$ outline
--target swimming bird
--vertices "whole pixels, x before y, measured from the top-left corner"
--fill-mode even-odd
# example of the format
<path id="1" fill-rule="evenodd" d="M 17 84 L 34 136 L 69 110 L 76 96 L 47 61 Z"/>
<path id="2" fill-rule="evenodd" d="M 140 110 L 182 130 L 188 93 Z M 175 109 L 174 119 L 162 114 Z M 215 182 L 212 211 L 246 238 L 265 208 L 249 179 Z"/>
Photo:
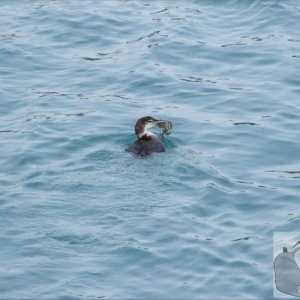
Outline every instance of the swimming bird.
<path id="1" fill-rule="evenodd" d="M 155 134 L 148 130 L 152 127 L 156 125 L 162 129 L 162 134 L 170 134 L 170 131 L 173 124 L 169 121 L 161 120 L 157 120 L 149 116 L 138 119 L 135 125 L 135 132 L 138 138 L 133 144 L 129 145 L 126 151 L 133 153 L 136 155 L 141 157 L 149 155 L 155 152 L 165 152 L 165 148 L 160 138 Z"/>

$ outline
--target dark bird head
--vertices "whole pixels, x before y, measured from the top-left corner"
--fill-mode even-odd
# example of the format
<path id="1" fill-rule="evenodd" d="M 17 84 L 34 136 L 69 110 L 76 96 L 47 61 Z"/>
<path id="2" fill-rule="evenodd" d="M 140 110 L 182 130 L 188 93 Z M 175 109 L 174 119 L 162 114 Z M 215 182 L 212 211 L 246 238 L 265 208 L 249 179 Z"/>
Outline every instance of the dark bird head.
<path id="1" fill-rule="evenodd" d="M 147 117 L 143 117 L 137 120 L 135 127 L 135 132 L 139 139 L 145 135 L 151 135 L 154 134 L 147 130 L 148 129 L 163 122 L 166 122 L 162 120 L 157 120 L 149 116 L 145 116 Z"/>

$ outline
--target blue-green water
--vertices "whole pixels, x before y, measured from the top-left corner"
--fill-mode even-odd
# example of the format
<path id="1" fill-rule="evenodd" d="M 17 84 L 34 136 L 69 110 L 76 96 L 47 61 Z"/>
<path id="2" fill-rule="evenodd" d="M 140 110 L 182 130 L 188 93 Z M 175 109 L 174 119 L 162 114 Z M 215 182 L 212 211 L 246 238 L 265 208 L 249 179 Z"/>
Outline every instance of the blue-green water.
<path id="1" fill-rule="evenodd" d="M 78 298 L 228 299 L 271 298 L 273 294 L 273 255 L 272 236 L 274 231 L 298 231 L 300 223 L 299 191 L 300 187 L 300 78 L 299 1 L 109 1 L 19 1 L 1 0 L 0 5 L 0 98 L 1 102 L 0 153 L 1 174 L 0 181 L 0 299 L 37 298 L 41 299 Z M 166 143 L 167 152 L 154 155 L 146 159 L 137 159 L 123 150 L 135 139 L 133 129 L 136 119 L 145 115 L 172 120 L 173 130 Z"/>

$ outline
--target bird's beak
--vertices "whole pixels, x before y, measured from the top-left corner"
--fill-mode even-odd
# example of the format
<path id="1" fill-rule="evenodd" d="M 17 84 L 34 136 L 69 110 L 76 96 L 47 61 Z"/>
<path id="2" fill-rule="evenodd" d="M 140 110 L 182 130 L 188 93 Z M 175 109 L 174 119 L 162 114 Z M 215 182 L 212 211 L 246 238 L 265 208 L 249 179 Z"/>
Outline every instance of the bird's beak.
<path id="1" fill-rule="evenodd" d="M 163 123 L 167 121 L 161 120 L 154 120 L 153 123 L 158 125 Z"/>

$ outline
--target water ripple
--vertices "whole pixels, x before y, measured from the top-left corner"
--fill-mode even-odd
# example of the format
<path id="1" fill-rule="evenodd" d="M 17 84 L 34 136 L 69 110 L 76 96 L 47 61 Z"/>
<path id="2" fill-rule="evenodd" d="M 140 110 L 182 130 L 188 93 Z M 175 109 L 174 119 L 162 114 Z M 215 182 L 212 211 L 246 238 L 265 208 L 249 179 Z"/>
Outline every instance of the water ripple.
<path id="1" fill-rule="evenodd" d="M 299 84 L 299 9 L 293 0 L 283 2 L 230 0 L 225 6 L 214 1 L 194 2 L 145 2 L 133 0 L 119 1 L 72 1 L 38 0 L 33 3 L 4 1 L 0 3 L 0 23 L 5 30 L 0 34 L 1 84 L 0 171 L 1 273 L 1 296 L 8 299 L 27 298 L 56 299 L 75 298 L 137 298 L 163 299 L 172 296 L 178 299 L 215 298 L 244 299 L 272 297 L 272 271 L 270 264 L 273 255 L 272 236 L 275 231 L 295 231 L 299 226 Z M 174 127 L 172 134 L 165 140 L 166 152 L 156 154 L 146 159 L 137 159 L 123 150 L 135 139 L 134 124 L 143 115 L 172 120 Z"/>

